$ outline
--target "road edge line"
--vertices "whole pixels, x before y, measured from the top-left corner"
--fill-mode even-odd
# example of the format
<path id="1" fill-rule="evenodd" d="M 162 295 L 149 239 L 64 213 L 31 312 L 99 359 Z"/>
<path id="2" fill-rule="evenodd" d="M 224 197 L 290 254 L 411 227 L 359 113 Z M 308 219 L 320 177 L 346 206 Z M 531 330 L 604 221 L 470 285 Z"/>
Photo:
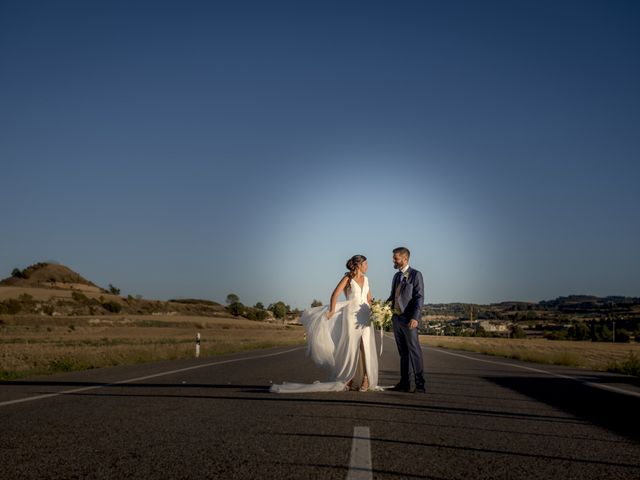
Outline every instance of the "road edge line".
<path id="1" fill-rule="evenodd" d="M 130 379 L 93 386 L 86 387 L 41 395 L 0 402 L 0 407 L 33 401 L 45 399 L 63 395 L 82 392 L 99 389 L 105 387 L 131 383 L 193 370 L 203 368 L 242 361 L 260 359 L 284 354 L 307 348 L 303 346 L 287 350 L 263 355 L 231 359 L 183 368 Z"/>
<path id="2" fill-rule="evenodd" d="M 503 366 L 507 366 L 544 374 L 551 376 L 575 381 L 584 385 L 616 393 L 640 398 L 640 393 L 627 390 L 616 387 L 594 383 L 573 376 L 556 373 L 537 368 L 530 367 L 523 365 L 519 365 L 508 362 L 507 359 L 499 361 L 477 358 L 462 354 L 448 351 L 440 347 L 435 347 L 429 346 L 427 350 L 432 350 L 436 352 L 468 359 L 471 360 Z M 427 349 L 427 346 L 420 344 L 422 350 Z M 392 336 L 385 333 L 385 337 L 392 339 Z M 483 355 L 485 354 L 479 353 L 477 355 Z"/>

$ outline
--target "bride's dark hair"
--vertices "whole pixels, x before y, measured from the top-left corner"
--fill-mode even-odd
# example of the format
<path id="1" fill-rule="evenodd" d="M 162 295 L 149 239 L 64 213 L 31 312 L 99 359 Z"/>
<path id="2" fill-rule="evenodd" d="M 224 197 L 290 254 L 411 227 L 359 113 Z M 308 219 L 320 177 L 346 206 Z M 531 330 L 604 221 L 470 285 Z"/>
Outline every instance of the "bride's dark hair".
<path id="1" fill-rule="evenodd" d="M 363 255 L 353 255 L 346 263 L 346 267 L 349 271 L 344 274 L 350 278 L 348 279 L 352 279 L 357 275 L 358 267 L 368 259 Z"/>

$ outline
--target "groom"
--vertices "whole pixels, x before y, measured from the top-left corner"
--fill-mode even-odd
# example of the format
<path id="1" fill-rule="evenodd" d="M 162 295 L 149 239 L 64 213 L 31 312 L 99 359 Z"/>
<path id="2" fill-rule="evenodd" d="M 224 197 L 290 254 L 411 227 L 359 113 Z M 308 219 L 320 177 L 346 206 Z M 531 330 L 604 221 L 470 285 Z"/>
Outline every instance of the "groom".
<path id="1" fill-rule="evenodd" d="M 391 294 L 388 301 L 392 302 L 393 314 L 392 320 L 395 339 L 400 356 L 401 374 L 400 382 L 391 389 L 397 391 L 410 392 L 409 364 L 415 376 L 415 393 L 426 393 L 423 372 L 423 359 L 418 337 L 418 326 L 421 319 L 421 313 L 424 301 L 424 284 L 422 275 L 419 271 L 409 267 L 410 251 L 404 247 L 398 247 L 393 250 L 393 258 L 394 268 L 398 270 L 393 279 Z"/>

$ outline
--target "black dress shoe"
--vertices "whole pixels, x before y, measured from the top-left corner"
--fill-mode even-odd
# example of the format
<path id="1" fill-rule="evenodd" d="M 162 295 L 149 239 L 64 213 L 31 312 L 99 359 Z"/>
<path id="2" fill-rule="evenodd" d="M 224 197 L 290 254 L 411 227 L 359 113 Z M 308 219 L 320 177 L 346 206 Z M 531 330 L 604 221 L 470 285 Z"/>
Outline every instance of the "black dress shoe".
<path id="1" fill-rule="evenodd" d="M 391 391 L 402 392 L 410 392 L 410 386 L 405 384 L 399 383 L 390 389 Z"/>
<path id="2" fill-rule="evenodd" d="M 420 393 L 425 394 L 426 392 L 425 386 L 424 385 L 422 386 L 416 386 L 414 393 Z"/>

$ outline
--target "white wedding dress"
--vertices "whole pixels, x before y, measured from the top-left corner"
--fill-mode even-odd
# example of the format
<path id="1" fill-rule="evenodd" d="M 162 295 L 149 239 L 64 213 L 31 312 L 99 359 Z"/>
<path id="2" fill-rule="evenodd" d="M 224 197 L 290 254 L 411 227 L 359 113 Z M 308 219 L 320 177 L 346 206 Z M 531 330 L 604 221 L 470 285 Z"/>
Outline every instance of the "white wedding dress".
<path id="1" fill-rule="evenodd" d="M 307 332 L 308 354 L 317 365 L 330 367 L 332 371 L 329 382 L 315 382 L 311 384 L 291 383 L 275 384 L 271 386 L 271 392 L 292 393 L 343 391 L 350 380 L 356 385 L 360 385 L 364 375 L 359 358 L 361 354 L 360 343 L 362 341 L 364 353 L 364 364 L 369 382 L 369 389 L 376 390 L 378 383 L 378 361 L 374 331 L 369 319 L 370 309 L 367 300 L 369 289 L 368 279 L 365 275 L 362 289 L 354 279 L 350 279 L 347 300 L 336 304 L 335 314 L 328 320 L 326 315 L 328 306 L 310 308 L 304 311 L 300 320 Z"/>

